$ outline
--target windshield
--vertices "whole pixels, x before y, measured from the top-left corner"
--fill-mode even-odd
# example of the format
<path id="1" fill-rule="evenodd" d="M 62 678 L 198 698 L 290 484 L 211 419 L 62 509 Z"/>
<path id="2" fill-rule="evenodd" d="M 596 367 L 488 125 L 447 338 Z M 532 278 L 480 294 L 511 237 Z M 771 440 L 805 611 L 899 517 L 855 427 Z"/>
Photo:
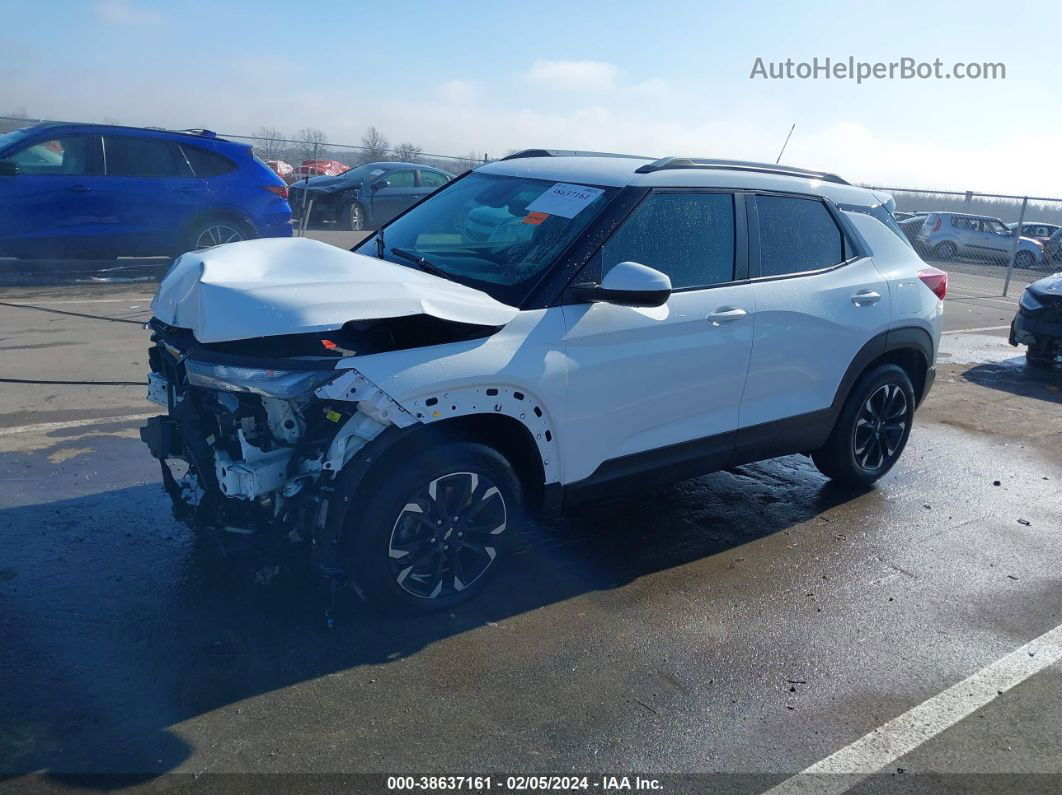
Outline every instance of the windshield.
<path id="1" fill-rule="evenodd" d="M 616 193 L 614 189 L 541 180 L 474 173 L 452 183 L 384 228 L 383 258 L 411 267 L 419 267 L 481 290 L 506 304 L 519 304 L 525 294 Z M 359 246 L 357 252 L 375 257 L 379 253 L 375 236 Z"/>
<path id="2" fill-rule="evenodd" d="M 883 204 L 870 207 L 862 205 L 846 204 L 839 204 L 838 207 L 845 211 L 857 212 L 868 215 L 875 218 L 885 225 L 905 243 L 910 246 L 910 242 L 893 216 Z"/>

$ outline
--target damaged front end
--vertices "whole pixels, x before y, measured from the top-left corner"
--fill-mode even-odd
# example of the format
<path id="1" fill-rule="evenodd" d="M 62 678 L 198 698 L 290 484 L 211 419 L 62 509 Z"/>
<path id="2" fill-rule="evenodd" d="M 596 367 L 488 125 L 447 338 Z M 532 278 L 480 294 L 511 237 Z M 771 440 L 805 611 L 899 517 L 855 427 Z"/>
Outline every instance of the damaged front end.
<path id="1" fill-rule="evenodd" d="M 148 398 L 167 409 L 167 414 L 151 418 L 141 430 L 142 439 L 162 465 L 162 477 L 176 516 L 229 551 L 235 548 L 268 551 L 319 542 L 333 503 L 335 477 L 357 452 L 391 425 L 405 427 L 418 421 L 354 369 L 335 369 L 353 345 L 373 346 L 372 329 L 346 329 L 333 332 L 215 345 L 200 345 L 189 331 L 171 327 L 156 319 L 149 324 L 152 333 Z M 271 353 L 275 357 L 247 356 L 248 347 Z M 328 569 L 335 564 L 318 556 L 318 563 Z"/>

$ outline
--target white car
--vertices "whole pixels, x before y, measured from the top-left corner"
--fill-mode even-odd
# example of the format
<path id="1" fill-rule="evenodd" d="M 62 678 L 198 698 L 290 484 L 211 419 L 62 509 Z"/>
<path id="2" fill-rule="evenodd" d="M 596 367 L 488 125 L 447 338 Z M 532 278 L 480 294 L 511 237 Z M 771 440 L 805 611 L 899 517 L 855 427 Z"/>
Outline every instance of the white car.
<path id="1" fill-rule="evenodd" d="M 318 566 L 331 577 L 350 577 L 361 595 L 383 606 L 422 610 L 449 607 L 477 590 L 502 565 L 527 514 L 555 514 L 576 503 L 779 455 L 807 453 L 827 477 L 869 485 L 896 464 L 911 431 L 914 411 L 933 383 L 947 276 L 921 262 L 892 220 L 886 197 L 850 185 L 834 175 L 738 161 L 640 158 L 531 150 L 469 172 L 408 210 L 350 253 L 306 238 L 253 240 L 184 254 L 162 281 L 152 306 L 149 397 L 168 408 L 141 431 L 161 469 L 176 512 L 204 534 L 267 550 L 308 545 Z"/>

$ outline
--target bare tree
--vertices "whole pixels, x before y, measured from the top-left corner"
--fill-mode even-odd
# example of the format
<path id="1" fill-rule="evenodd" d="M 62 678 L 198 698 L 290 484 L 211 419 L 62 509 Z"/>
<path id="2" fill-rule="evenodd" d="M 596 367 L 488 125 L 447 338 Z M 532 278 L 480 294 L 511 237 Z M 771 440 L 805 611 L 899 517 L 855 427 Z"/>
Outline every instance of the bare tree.
<path id="1" fill-rule="evenodd" d="M 290 146 L 283 139 L 287 137 L 278 129 L 268 126 L 261 126 L 252 135 L 254 141 L 253 146 L 255 153 L 265 160 L 283 160 Z"/>
<path id="2" fill-rule="evenodd" d="M 311 159 L 328 159 L 332 156 L 326 146 L 328 139 L 324 132 L 316 128 L 304 128 L 295 134 L 295 138 L 299 143 L 292 145 L 291 151 L 294 159 L 300 162 Z"/>
<path id="3" fill-rule="evenodd" d="M 362 144 L 363 150 L 360 156 L 361 162 L 372 162 L 386 159 L 390 146 L 386 137 L 374 126 L 370 126 L 366 132 L 362 137 Z"/>
<path id="4" fill-rule="evenodd" d="M 421 147 L 409 142 L 405 142 L 400 144 L 394 148 L 393 155 L 395 159 L 402 162 L 417 163 L 423 151 Z"/>

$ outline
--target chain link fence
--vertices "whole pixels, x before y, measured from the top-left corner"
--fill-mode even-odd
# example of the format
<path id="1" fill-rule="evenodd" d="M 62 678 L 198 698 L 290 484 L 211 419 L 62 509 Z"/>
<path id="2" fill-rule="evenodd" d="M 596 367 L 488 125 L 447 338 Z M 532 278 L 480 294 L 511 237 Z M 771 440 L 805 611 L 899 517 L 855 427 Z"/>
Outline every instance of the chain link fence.
<path id="1" fill-rule="evenodd" d="M 1043 197 L 871 186 L 876 190 L 889 192 L 895 197 L 897 219 L 905 234 L 925 261 L 949 272 L 949 295 L 956 297 L 989 297 L 1020 293 L 1026 285 L 1062 268 L 1062 199 Z"/>
<path id="2" fill-rule="evenodd" d="M 1004 296 L 1020 291 L 1029 283 L 1062 267 L 1062 199 L 1057 198 L 876 186 L 866 186 L 895 196 L 897 219 L 905 235 L 926 262 L 949 272 L 949 295 L 956 297 Z M 281 135 L 246 135 L 218 133 L 223 137 L 250 143 L 255 153 L 290 183 L 319 174 L 332 174 L 370 162 L 393 160 L 429 165 L 456 175 L 492 160 L 486 153 L 471 152 L 465 155 L 431 154 L 408 142 L 391 147 L 381 133 L 370 127 L 361 145 L 333 143 L 316 131 L 313 138 L 286 137 Z M 46 120 L 0 116 L 0 133 L 40 123 Z"/>

